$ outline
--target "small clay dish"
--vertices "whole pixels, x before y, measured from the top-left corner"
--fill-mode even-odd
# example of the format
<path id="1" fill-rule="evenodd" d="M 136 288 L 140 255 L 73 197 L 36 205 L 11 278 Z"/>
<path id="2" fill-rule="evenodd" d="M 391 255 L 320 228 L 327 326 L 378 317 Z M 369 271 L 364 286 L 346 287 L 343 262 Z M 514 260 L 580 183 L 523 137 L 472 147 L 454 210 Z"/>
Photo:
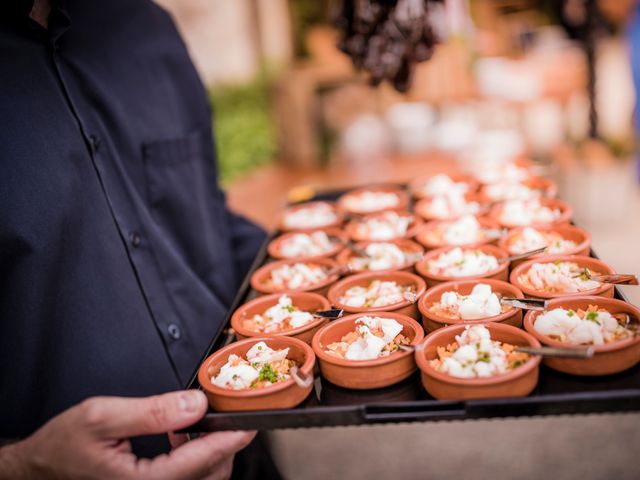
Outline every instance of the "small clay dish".
<path id="1" fill-rule="evenodd" d="M 509 262 L 500 263 L 497 268 L 479 275 L 466 276 L 462 277 L 454 277 L 437 274 L 430 272 L 427 267 L 429 261 L 434 260 L 442 254 L 447 252 L 455 248 L 460 248 L 463 250 L 478 250 L 486 254 L 491 255 L 499 259 L 507 256 L 505 251 L 493 245 L 480 245 L 471 247 L 453 247 L 455 246 L 443 247 L 428 251 L 420 262 L 415 264 L 415 268 L 418 274 L 425 279 L 428 287 L 430 288 L 441 283 L 452 281 L 473 280 L 483 280 L 487 278 L 504 281 L 508 281 L 508 274 Z"/>
<path id="2" fill-rule="evenodd" d="M 407 193 L 398 186 L 390 185 L 381 185 L 379 186 L 369 186 L 351 190 L 340 196 L 337 201 L 338 208 L 347 215 L 365 215 L 390 210 L 406 210 L 409 202 L 409 197 Z M 374 194 L 378 193 L 383 194 L 392 194 L 396 196 L 397 202 L 393 205 L 386 206 L 381 208 L 365 209 L 360 209 L 350 204 L 355 198 L 367 192 Z"/>
<path id="3" fill-rule="evenodd" d="M 423 279 L 416 275 L 408 272 L 398 271 L 386 271 L 382 272 L 369 272 L 357 274 L 347 277 L 336 283 L 330 288 L 327 296 L 330 302 L 333 307 L 342 309 L 346 312 L 351 313 L 359 313 L 376 315 L 380 312 L 393 312 L 405 315 L 415 319 L 420 318 L 417 302 L 406 299 L 399 303 L 378 307 L 355 307 L 344 304 L 340 300 L 344 295 L 348 289 L 358 286 L 365 287 L 375 280 L 386 281 L 393 281 L 402 286 L 411 286 L 417 300 L 426 290 L 426 285 Z"/>
<path id="4" fill-rule="evenodd" d="M 489 212 L 490 206 L 490 202 L 488 198 L 482 194 L 477 192 L 474 192 L 465 194 L 465 201 L 468 203 L 475 202 L 479 204 L 479 209 L 475 212 L 463 212 L 462 214 L 450 215 L 446 217 L 435 216 L 430 210 L 431 203 L 434 201 L 434 197 L 426 197 L 418 201 L 415 205 L 414 210 L 417 215 L 426 221 L 443 220 L 455 220 L 467 214 L 472 214 L 478 216 L 484 216 Z"/>
<path id="5" fill-rule="evenodd" d="M 535 227 L 540 233 L 556 233 L 565 240 L 570 240 L 576 243 L 576 246 L 562 253 L 562 255 L 589 255 L 591 244 L 591 236 L 587 231 L 569 224 Z M 520 227 L 515 229 L 510 230 L 507 235 L 501 238 L 498 242 L 498 246 L 502 248 L 511 255 L 515 255 L 517 252 L 510 251 L 510 247 L 526 227 Z M 545 254 L 540 254 L 524 259 L 518 260 L 511 262 L 511 270 L 519 265 L 529 260 L 541 258 Z"/>
<path id="6" fill-rule="evenodd" d="M 428 250 L 443 247 L 448 245 L 443 238 L 446 228 L 455 222 L 455 220 L 448 220 L 444 221 L 431 221 L 422 226 L 416 235 L 415 239 Z M 487 217 L 477 217 L 478 222 L 483 230 L 500 230 L 500 225 L 493 218 Z M 466 244 L 461 244 L 456 246 L 475 246 L 485 244 L 495 244 L 497 240 L 496 236 L 485 235 L 474 242 Z"/>
<path id="7" fill-rule="evenodd" d="M 525 186 L 532 190 L 538 191 L 541 197 L 554 198 L 557 196 L 558 190 L 557 184 L 552 180 L 541 176 L 532 176 L 520 182 L 514 182 Z M 482 186 L 481 192 L 487 196 L 492 202 L 499 202 L 505 200 L 504 198 L 496 198 L 490 195 L 491 184 L 487 184 Z"/>
<path id="8" fill-rule="evenodd" d="M 313 230 L 321 228 L 339 227 L 343 224 L 344 216 L 337 208 L 333 202 L 321 201 L 313 201 L 298 204 L 287 207 L 281 216 L 279 223 L 280 230 L 285 231 L 304 231 Z M 302 209 L 313 208 L 318 206 L 328 206 L 333 212 L 335 216 L 333 221 L 328 221 L 321 224 L 307 224 L 297 225 L 287 220 L 288 214 L 297 212 Z"/>
<path id="9" fill-rule="evenodd" d="M 539 373 L 540 357 L 531 355 L 524 364 L 504 374 L 480 378 L 458 378 L 436 370 L 430 366 L 430 361 L 437 358 L 437 347 L 444 347 L 455 341 L 455 336 L 462 333 L 467 325 L 451 325 L 430 333 L 417 348 L 415 354 L 417 365 L 421 372 L 422 383 L 427 392 L 437 399 L 446 400 L 459 400 L 525 396 L 531 393 L 537 385 Z M 513 326 L 500 323 L 483 323 L 485 327 L 489 329 L 492 340 L 520 346 L 540 347 L 540 343 L 533 336 L 522 330 Z"/>
<path id="10" fill-rule="evenodd" d="M 367 241 L 359 242 L 355 245 L 358 250 L 365 250 L 367 246 L 373 243 L 388 243 L 395 244 L 405 255 L 405 263 L 389 269 L 384 270 L 397 270 L 412 271 L 414 263 L 421 257 L 424 252 L 424 248 L 419 244 L 409 239 L 402 238 L 383 242 L 377 242 Z M 337 255 L 336 260 L 340 265 L 349 265 L 352 259 L 359 256 L 353 250 L 346 248 Z M 384 271 L 382 270 L 362 269 L 351 263 L 351 271 L 354 273 L 360 273 L 372 271 Z"/>
<path id="11" fill-rule="evenodd" d="M 365 225 L 369 219 L 383 217 L 389 212 L 384 212 L 376 213 L 355 218 L 348 222 L 345 227 L 345 231 L 350 238 L 355 242 L 366 241 L 389 241 L 398 238 L 407 238 L 413 236 L 417 230 L 416 229 L 423 223 L 421 219 L 409 212 L 405 211 L 398 211 L 397 214 L 401 216 L 407 216 L 411 218 L 409 225 L 405 233 L 401 235 L 397 235 L 387 238 L 372 238 L 365 232 L 361 231 L 361 225 Z"/>
<path id="12" fill-rule="evenodd" d="M 551 222 L 541 223 L 533 223 L 529 225 L 514 224 L 512 223 L 506 222 L 501 219 L 504 202 L 498 203 L 493 206 L 489 212 L 489 216 L 493 217 L 500 225 L 506 228 L 516 228 L 524 226 L 528 226 L 536 228 L 538 227 L 551 225 L 553 226 L 567 224 L 570 222 L 573 215 L 573 208 L 566 202 L 553 198 L 540 198 L 540 205 L 553 209 L 558 209 L 560 212 L 560 216 Z"/>
<path id="13" fill-rule="evenodd" d="M 318 259 L 299 261 L 294 259 L 290 260 L 281 260 L 268 263 L 257 270 L 252 275 L 250 281 L 251 287 L 259 293 L 264 295 L 265 294 L 291 292 L 299 292 L 308 291 L 317 293 L 321 295 L 325 295 L 330 285 L 339 279 L 339 273 L 337 273 L 338 264 L 334 260 L 325 258 L 318 258 Z M 332 270 L 337 271 L 319 283 L 302 287 L 296 289 L 280 288 L 268 284 L 272 271 L 285 265 L 293 265 L 297 263 L 304 263 L 322 266 L 327 270 Z"/>
<path id="14" fill-rule="evenodd" d="M 326 346 L 334 342 L 340 341 L 346 334 L 355 331 L 357 319 L 365 314 L 353 314 L 329 323 L 317 332 L 312 341 L 312 347 L 317 356 L 321 373 L 329 382 L 342 387 L 359 390 L 381 388 L 395 384 L 407 378 L 416 370 L 416 366 L 413 353 L 409 351 L 399 350 L 387 356 L 371 360 L 356 361 L 337 358 L 336 356 L 326 353 Z M 376 312 L 375 316 L 392 319 L 403 325 L 402 334 L 411 339 L 410 345 L 416 345 L 423 339 L 424 333 L 420 324 L 408 316 L 392 312 Z"/>
<path id="15" fill-rule="evenodd" d="M 510 283 L 517 287 L 528 297 L 548 299 L 571 296 L 588 296 L 593 295 L 607 297 L 613 297 L 614 293 L 614 285 L 608 284 L 602 284 L 596 289 L 585 290 L 580 292 L 556 293 L 550 293 L 537 290 L 528 287 L 522 284 L 519 277 L 528 271 L 534 263 L 569 262 L 574 262 L 581 268 L 587 268 L 591 271 L 606 275 L 615 273 L 614 269 L 609 265 L 597 259 L 591 257 L 574 255 L 547 255 L 540 258 L 527 261 L 514 268 L 510 275 Z"/>
<path id="16" fill-rule="evenodd" d="M 268 244 L 267 249 L 270 256 L 276 259 L 290 259 L 305 260 L 319 258 L 330 258 L 334 257 L 342 251 L 348 241 L 347 235 L 341 229 L 335 228 L 325 228 L 312 230 L 301 232 L 291 232 L 285 233 L 275 238 Z M 302 256 L 288 257 L 283 254 L 282 249 L 282 245 L 289 241 L 297 235 L 309 235 L 319 231 L 326 233 L 329 238 L 333 243 L 333 248 L 319 255 L 311 256 Z"/>
<path id="17" fill-rule="evenodd" d="M 481 283 L 490 285 L 493 292 L 500 297 L 511 298 L 524 298 L 523 293 L 517 288 L 507 282 L 491 279 L 454 281 L 440 284 L 428 290 L 419 300 L 418 307 L 422 317 L 422 321 L 426 332 L 430 332 L 443 327 L 460 324 L 467 325 L 490 322 L 501 323 L 521 327 L 523 315 L 521 309 L 507 306 L 503 306 L 503 311 L 499 315 L 465 320 L 461 318 L 453 318 L 437 314 L 430 310 L 434 304 L 438 304 L 443 293 L 452 291 L 462 295 L 469 295 L 475 286 Z"/>
<path id="18" fill-rule="evenodd" d="M 303 387 L 299 385 L 291 378 L 265 388 L 236 390 L 222 388 L 215 385 L 211 382 L 211 378 L 219 373 L 220 369 L 228 360 L 229 355 L 234 354 L 246 359 L 246 352 L 258 342 L 263 341 L 271 348 L 277 350 L 289 348 L 288 358 L 296 362 L 300 376 L 311 377 L 315 363 L 315 355 L 310 346 L 298 339 L 284 336 L 277 337 L 266 337 L 252 338 L 233 343 L 219 350 L 204 360 L 198 371 L 198 380 L 208 398 L 210 406 L 217 411 L 240 411 L 281 409 L 292 408 L 298 405 L 306 398 L 313 388 L 313 382 L 309 383 L 308 387 Z"/>
<path id="19" fill-rule="evenodd" d="M 282 294 L 273 294 L 271 295 L 261 296 L 239 307 L 233 314 L 230 321 L 238 339 L 240 340 L 252 337 L 262 337 L 287 336 L 301 340 L 308 344 L 310 344 L 312 338 L 316 331 L 328 322 L 328 318 L 316 318 L 307 324 L 300 327 L 275 333 L 269 333 L 253 331 L 243 326 L 243 321 L 252 319 L 256 315 L 262 315 L 270 308 L 278 304 L 279 299 Z M 292 299 L 292 305 L 301 311 L 305 311 L 311 313 L 318 311 L 330 309 L 330 302 L 324 297 L 315 293 L 305 292 L 292 292 L 286 294 Z"/>
<path id="20" fill-rule="evenodd" d="M 415 199 L 419 199 L 431 197 L 432 195 L 427 194 L 423 189 L 428 182 L 437 175 L 429 175 L 416 178 L 409 183 L 408 188 Z M 462 173 L 445 174 L 455 183 L 465 183 L 467 186 L 467 191 L 464 193 L 476 193 L 479 187 L 479 182 L 470 175 Z"/>
<path id="21" fill-rule="evenodd" d="M 619 341 L 593 346 L 594 356 L 586 359 L 549 357 L 542 360 L 546 365 L 556 370 L 574 375 L 589 376 L 607 375 L 621 372 L 634 366 L 640 361 L 640 334 Z M 623 313 L 627 314 L 637 322 L 640 317 L 640 308 L 620 300 L 595 296 L 573 296 L 553 299 L 549 301 L 547 311 L 557 308 L 571 309 L 575 311 L 579 309 L 587 310 L 591 304 L 607 310 L 610 314 Z M 531 311 L 526 314 L 524 321 L 524 328 L 545 346 L 569 348 L 578 346 L 562 342 L 537 332 L 534 326 L 537 317 L 544 312 Z"/>

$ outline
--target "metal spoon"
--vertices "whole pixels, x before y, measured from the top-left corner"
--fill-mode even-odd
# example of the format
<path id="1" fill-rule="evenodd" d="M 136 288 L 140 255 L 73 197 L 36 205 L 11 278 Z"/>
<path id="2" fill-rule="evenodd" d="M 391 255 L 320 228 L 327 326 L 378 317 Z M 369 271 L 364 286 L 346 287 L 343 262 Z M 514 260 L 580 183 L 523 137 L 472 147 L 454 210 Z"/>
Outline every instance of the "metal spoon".
<path id="1" fill-rule="evenodd" d="M 314 380 L 313 375 L 307 376 L 302 375 L 297 366 L 294 365 L 290 370 L 290 374 L 293 379 L 298 386 L 302 388 L 307 388 L 313 384 Z"/>
<path id="2" fill-rule="evenodd" d="M 592 346 L 586 347 L 569 348 L 547 347 L 531 347 L 519 346 L 514 349 L 514 351 L 534 355 L 538 355 L 550 357 L 579 358 L 590 358 L 594 355 L 594 350 Z M 404 351 L 408 351 L 413 352 L 422 350 L 421 345 L 416 346 L 410 345 L 398 345 L 398 348 Z"/>
<path id="3" fill-rule="evenodd" d="M 337 319 L 343 316 L 344 312 L 344 310 L 340 309 L 331 309 L 327 310 L 323 310 L 317 311 L 311 314 L 315 317 L 320 318 Z"/>
<path id="4" fill-rule="evenodd" d="M 513 261 L 520 260 L 532 256 L 543 253 L 547 250 L 547 246 L 520 254 L 499 258 L 498 261 L 499 264 L 512 262 Z"/>
<path id="5" fill-rule="evenodd" d="M 529 310 L 540 311 L 545 311 L 547 307 L 547 300 L 542 299 L 524 298 L 509 298 L 501 297 L 499 299 L 501 304 L 523 309 Z"/>
<path id="6" fill-rule="evenodd" d="M 637 276 L 633 274 L 614 274 L 592 275 L 588 269 L 584 269 L 577 277 L 583 276 L 587 279 L 596 281 L 601 283 L 612 284 L 637 285 L 639 284 Z"/>
<path id="7" fill-rule="evenodd" d="M 533 347 L 519 346 L 514 349 L 514 351 L 534 355 L 538 355 L 548 357 L 577 358 L 591 358 L 594 354 L 594 346 L 569 348 L 551 347 Z"/>

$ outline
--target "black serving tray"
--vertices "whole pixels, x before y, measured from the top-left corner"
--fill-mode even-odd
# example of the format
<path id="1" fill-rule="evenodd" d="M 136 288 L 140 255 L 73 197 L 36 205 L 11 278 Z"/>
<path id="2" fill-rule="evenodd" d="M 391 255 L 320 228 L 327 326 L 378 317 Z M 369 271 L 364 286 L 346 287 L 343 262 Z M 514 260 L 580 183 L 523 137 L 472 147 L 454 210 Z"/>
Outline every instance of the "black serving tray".
<path id="1" fill-rule="evenodd" d="M 301 405 L 293 409 L 240 412 L 216 412 L 210 409 L 202 420 L 185 430 L 189 432 L 203 432 L 229 430 L 263 430 L 289 428 L 320 427 L 390 423 L 550 415 L 640 411 L 640 364 L 626 371 L 615 375 L 595 377 L 579 377 L 558 372 L 541 365 L 538 386 L 528 397 L 457 401 L 436 400 L 425 391 L 421 383 L 419 371 L 401 383 L 385 388 L 365 391 L 345 389 L 334 385 L 322 378 L 317 368 L 313 391 Z M 271 235 L 262 247 L 233 302 L 221 329 L 212 340 L 199 365 L 211 354 L 235 339 L 228 331 L 231 314 L 240 306 L 256 296 L 249 283 L 250 276 L 258 268 L 270 260 L 266 250 L 267 243 L 280 232 Z M 324 191 L 312 198 L 333 200 L 345 191 Z M 200 388 L 196 370 L 186 388 Z M 620 289 L 615 287 L 615 298 L 628 301 Z M 591 256 L 598 258 L 592 250 Z"/>

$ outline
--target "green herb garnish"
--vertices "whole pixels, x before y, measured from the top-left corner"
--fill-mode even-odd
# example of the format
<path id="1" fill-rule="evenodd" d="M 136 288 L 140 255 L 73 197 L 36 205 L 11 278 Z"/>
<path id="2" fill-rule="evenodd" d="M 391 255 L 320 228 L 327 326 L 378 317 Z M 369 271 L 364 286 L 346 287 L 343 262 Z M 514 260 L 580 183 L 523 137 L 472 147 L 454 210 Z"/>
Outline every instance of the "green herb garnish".
<path id="1" fill-rule="evenodd" d="M 575 313 L 573 310 L 569 310 L 571 311 L 568 311 L 567 315 L 570 317 L 572 317 L 576 314 Z"/>
<path id="2" fill-rule="evenodd" d="M 276 383 L 278 379 L 278 374 L 269 364 L 265 364 L 260 371 L 258 379 L 261 381 L 268 381 L 272 383 Z"/>
<path id="3" fill-rule="evenodd" d="M 491 363 L 490 362 L 490 356 L 488 352 L 479 352 L 479 356 L 477 360 L 479 362 Z"/>
<path id="4" fill-rule="evenodd" d="M 286 306 L 285 309 L 290 313 L 292 313 L 296 311 L 296 308 L 292 306 Z"/>
<path id="5" fill-rule="evenodd" d="M 514 369 L 524 364 L 525 362 L 525 360 L 517 360 L 513 362 L 512 362 L 509 367 L 510 369 Z"/>
<path id="6" fill-rule="evenodd" d="M 585 319 L 593 322 L 599 325 L 601 325 L 598 319 L 598 312 L 596 312 L 590 311 L 592 312 L 587 312 Z"/>

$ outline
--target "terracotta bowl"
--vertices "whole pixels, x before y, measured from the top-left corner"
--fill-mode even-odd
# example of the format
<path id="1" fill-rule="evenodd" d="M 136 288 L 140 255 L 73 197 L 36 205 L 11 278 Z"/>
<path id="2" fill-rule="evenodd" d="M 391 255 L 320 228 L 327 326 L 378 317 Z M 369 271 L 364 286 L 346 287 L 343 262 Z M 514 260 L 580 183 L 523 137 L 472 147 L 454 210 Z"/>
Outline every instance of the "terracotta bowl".
<path id="1" fill-rule="evenodd" d="M 372 389 L 384 387 L 397 383 L 407 378 L 416 370 L 416 366 L 413 353 L 400 350 L 386 357 L 370 360 L 356 361 L 340 359 L 325 352 L 326 345 L 339 341 L 344 335 L 355 330 L 355 321 L 365 314 L 354 314 L 329 323 L 317 332 L 312 341 L 312 347 L 318 358 L 321 373 L 329 382 L 342 387 L 353 389 Z M 403 334 L 412 339 L 411 345 L 416 345 L 424 338 L 424 332 L 418 322 L 408 316 L 392 312 L 376 312 L 377 316 L 394 319 L 403 325 Z"/>
<path id="2" fill-rule="evenodd" d="M 426 285 L 423 279 L 416 275 L 408 272 L 396 271 L 386 271 L 382 272 L 371 272 L 356 274 L 343 279 L 335 284 L 329 289 L 328 296 L 329 301 L 335 308 L 339 308 L 349 313 L 355 313 L 376 314 L 379 312 L 393 312 L 405 315 L 415 319 L 420 319 L 417 303 L 411 303 L 408 299 L 396 304 L 379 307 L 366 308 L 364 307 L 359 308 L 346 305 L 340 302 L 339 299 L 348 289 L 357 286 L 366 286 L 374 280 L 390 281 L 394 281 L 401 285 L 410 285 L 414 286 L 414 290 L 419 298 L 426 290 Z"/>
<path id="3" fill-rule="evenodd" d="M 557 184 L 553 180 L 539 176 L 532 176 L 520 182 L 520 183 L 530 188 L 530 189 L 539 191 L 543 197 L 554 198 L 557 196 L 558 190 Z M 482 186 L 480 191 L 493 201 L 498 202 L 503 200 L 501 199 L 494 199 L 487 193 L 490 186 L 490 183 Z"/>
<path id="4" fill-rule="evenodd" d="M 444 221 L 430 221 L 421 227 L 415 237 L 417 241 L 427 249 L 433 249 L 448 246 L 442 239 L 434 238 L 439 230 L 441 235 L 443 230 L 446 226 L 456 222 L 451 220 Z M 499 229 L 500 225 L 493 218 L 487 217 L 477 217 L 478 222 L 484 229 Z M 498 240 L 495 238 L 486 238 L 486 239 L 471 243 L 457 246 L 475 246 L 485 244 L 495 244 Z"/>
<path id="5" fill-rule="evenodd" d="M 577 244 L 575 248 L 569 250 L 563 253 L 563 255 L 584 255 L 588 256 L 590 252 L 591 242 L 591 236 L 587 231 L 569 224 L 534 227 L 541 232 L 553 232 L 559 234 L 564 240 L 572 240 Z M 520 227 L 515 229 L 510 230 L 509 233 L 498 241 L 498 246 L 502 248 L 511 255 L 516 253 L 509 250 L 509 246 L 525 227 Z M 545 255 L 541 254 L 526 259 L 518 260 L 511 262 L 511 270 L 525 262 L 532 259 L 538 259 Z"/>
<path id="6" fill-rule="evenodd" d="M 312 338 L 316 331 L 329 321 L 325 318 L 318 318 L 301 327 L 271 334 L 262 332 L 256 332 L 243 327 L 243 320 L 252 318 L 256 314 L 260 315 L 273 306 L 278 304 L 279 299 L 282 294 L 278 293 L 259 297 L 239 307 L 233 314 L 231 318 L 231 326 L 235 330 L 237 338 L 240 340 L 251 337 L 270 337 L 287 336 L 301 340 L 308 344 L 310 344 Z M 305 292 L 294 292 L 286 294 L 292 299 L 292 304 L 300 310 L 312 313 L 321 310 L 327 310 L 331 307 L 329 301 L 324 297 L 315 293 Z"/>
<path id="7" fill-rule="evenodd" d="M 475 286 L 480 283 L 490 285 L 493 292 L 505 297 L 516 298 L 523 298 L 524 296 L 520 290 L 507 282 L 491 279 L 483 279 L 481 280 L 453 281 L 440 284 L 428 290 L 420 299 L 418 303 L 418 307 L 421 314 L 424 328 L 426 332 L 431 332 L 437 329 L 451 325 L 463 324 L 464 325 L 491 322 L 508 324 L 517 327 L 521 327 L 523 315 L 521 309 L 513 307 L 498 315 L 471 320 L 455 319 L 437 315 L 428 309 L 435 303 L 439 303 L 441 295 L 448 291 L 454 291 L 462 295 L 469 295 Z"/>
<path id="8" fill-rule="evenodd" d="M 424 253 L 424 248 L 419 244 L 411 240 L 402 238 L 383 243 L 392 243 L 398 246 L 399 249 L 405 253 L 418 257 Z M 337 255 L 336 260 L 340 265 L 347 265 L 353 257 L 357 256 L 351 249 L 346 248 Z M 402 270 L 412 272 L 415 261 L 411 261 L 391 270 Z M 364 241 L 356 243 L 356 247 L 360 249 L 365 249 L 370 243 L 382 243 L 380 242 Z M 360 273 L 372 271 L 373 270 L 353 269 L 353 273 Z"/>
<path id="9" fill-rule="evenodd" d="M 293 259 L 302 260 L 318 258 L 331 258 L 343 251 L 348 240 L 348 238 L 344 231 L 338 228 L 332 227 L 334 228 L 325 228 L 310 230 L 303 232 L 291 232 L 285 233 L 277 237 L 270 242 L 267 247 L 267 250 L 270 256 L 276 259 Z M 314 256 L 304 257 L 285 257 L 281 252 L 281 245 L 287 240 L 298 234 L 311 234 L 318 231 L 322 231 L 331 237 L 335 237 L 339 240 L 332 249 L 323 254 Z"/>
<path id="10" fill-rule="evenodd" d="M 614 285 L 603 284 L 598 288 L 576 293 L 551 293 L 543 292 L 526 287 L 517 278 L 526 272 L 535 263 L 549 263 L 559 261 L 563 262 L 568 261 L 577 263 L 581 268 L 588 268 L 602 274 L 611 274 L 615 273 L 614 269 L 609 265 L 597 259 L 591 257 L 574 255 L 548 255 L 537 259 L 527 261 L 521 264 L 512 271 L 510 275 L 510 283 L 520 289 L 526 296 L 536 298 L 548 299 L 571 296 L 585 296 L 594 295 L 606 297 L 613 297 L 614 293 Z"/>
<path id="11" fill-rule="evenodd" d="M 411 181 L 408 186 L 409 190 L 415 199 L 420 199 L 430 197 L 421 191 L 423 186 L 436 175 L 433 175 L 421 176 Z M 473 193 L 477 191 L 479 187 L 479 183 L 473 176 L 463 173 L 446 174 L 455 183 L 466 183 L 468 187 L 467 193 Z"/>
<path id="12" fill-rule="evenodd" d="M 566 373 L 584 376 L 594 376 L 618 373 L 634 366 L 640 361 L 640 335 L 634 337 L 603 345 L 594 346 L 594 357 L 586 359 L 558 358 L 546 358 L 542 361 L 551 368 Z M 636 319 L 640 319 L 640 309 L 628 303 L 619 300 L 597 296 L 574 296 L 553 299 L 549 301 L 547 311 L 555 308 L 580 309 L 586 309 L 591 305 L 596 305 L 607 310 L 611 313 L 625 313 Z M 564 343 L 539 333 L 534 328 L 535 320 L 542 312 L 529 311 L 525 317 L 524 328 L 544 345 L 555 347 L 571 347 L 571 344 Z"/>
<path id="13" fill-rule="evenodd" d="M 499 264 L 498 268 L 480 275 L 461 277 L 452 277 L 430 273 L 426 268 L 427 262 L 436 258 L 441 254 L 449 251 L 456 247 L 444 247 L 428 251 L 420 262 L 416 263 L 415 268 L 418 274 L 424 278 L 429 288 L 445 282 L 453 281 L 493 279 L 504 281 L 508 281 L 508 273 L 509 263 Z M 463 250 L 468 249 L 479 250 L 487 254 L 493 255 L 497 258 L 502 258 L 507 256 L 505 251 L 493 245 L 480 245 L 473 247 L 461 247 Z"/>
<path id="14" fill-rule="evenodd" d="M 461 217 L 459 215 L 446 218 L 435 217 L 428 209 L 432 201 L 432 198 L 427 197 L 420 200 L 415 204 L 414 209 L 415 212 L 418 216 L 427 221 L 440 220 L 454 220 Z M 487 197 L 479 193 L 475 192 L 473 193 L 469 193 L 465 195 L 466 202 L 477 202 L 480 204 L 480 208 L 476 215 L 480 217 L 489 213 L 491 203 Z"/>
<path id="15" fill-rule="evenodd" d="M 293 231 L 303 231 L 314 230 L 320 228 L 340 227 L 343 223 L 344 217 L 343 213 L 339 211 L 333 202 L 321 201 L 314 201 L 312 202 L 307 202 L 290 206 L 285 209 L 280 218 L 279 223 L 279 229 L 286 232 Z M 325 204 L 330 206 L 336 213 L 336 219 L 335 221 L 325 225 L 319 225 L 311 227 L 298 227 L 291 225 L 287 225 L 285 222 L 285 217 L 287 213 L 291 212 L 314 205 L 315 204 Z"/>
<path id="16" fill-rule="evenodd" d="M 324 296 L 328 290 L 330 285 L 339 279 L 339 274 L 333 274 L 320 283 L 305 287 L 296 289 L 278 289 L 265 285 L 265 281 L 269 278 L 273 270 L 287 264 L 304 263 L 311 263 L 325 266 L 327 268 L 331 270 L 339 266 L 334 260 L 325 258 L 317 258 L 319 259 L 307 260 L 301 262 L 297 260 L 280 260 L 269 263 L 256 270 L 252 275 L 250 281 L 252 288 L 262 295 L 274 293 L 293 292 L 301 292 L 308 291 L 317 293 Z"/>
<path id="17" fill-rule="evenodd" d="M 351 190 L 339 197 L 337 203 L 339 209 L 347 215 L 365 215 L 390 210 L 406 210 L 409 202 L 409 196 L 403 189 L 395 185 L 381 185 L 377 186 L 368 186 Z M 357 210 L 350 208 L 347 204 L 348 199 L 353 196 L 356 196 L 364 192 L 383 193 L 391 193 L 396 194 L 398 201 L 396 205 L 380 209 L 364 211 L 365 210 Z"/>
<path id="18" fill-rule="evenodd" d="M 573 208 L 566 202 L 553 198 L 541 198 L 540 201 L 541 205 L 551 208 L 556 208 L 560 210 L 560 217 L 552 222 L 548 223 L 535 223 L 527 226 L 536 228 L 538 227 L 551 225 L 555 226 L 569 223 L 573 215 Z M 493 206 L 489 212 L 489 216 L 493 217 L 499 224 L 506 228 L 516 228 L 524 226 L 513 224 L 503 222 L 500 218 L 502 211 L 503 203 L 498 203 Z"/>
<path id="19" fill-rule="evenodd" d="M 268 337 L 252 338 L 233 343 L 219 350 L 204 360 L 198 371 L 198 380 L 208 398 L 210 406 L 217 411 L 234 411 L 263 410 L 292 408 L 298 405 L 306 398 L 313 388 L 312 382 L 308 387 L 301 387 L 291 378 L 275 385 L 259 389 L 232 390 L 222 388 L 212 384 L 211 378 L 219 372 L 221 368 L 227 361 L 230 354 L 235 354 L 244 358 L 247 351 L 256 343 L 263 341 L 270 347 L 274 349 L 290 348 L 288 358 L 294 359 L 298 365 L 300 374 L 304 376 L 312 376 L 315 363 L 315 355 L 310 346 L 300 340 L 290 337 L 281 336 L 277 337 Z"/>
<path id="20" fill-rule="evenodd" d="M 540 356 L 531 356 L 525 364 L 505 374 L 484 378 L 478 378 L 466 379 L 454 377 L 437 371 L 430 366 L 429 362 L 437 357 L 437 347 L 444 347 L 455 340 L 455 336 L 461 333 L 466 325 L 452 325 L 437 330 L 429 334 L 419 346 L 415 354 L 417 365 L 421 372 L 422 384 L 429 394 L 437 399 L 448 400 L 460 400 L 526 396 L 534 390 L 538 381 L 540 360 Z M 540 343 L 533 336 L 522 330 L 513 326 L 500 323 L 484 323 L 490 331 L 491 339 L 515 345 L 540 347 Z"/>
<path id="21" fill-rule="evenodd" d="M 360 234 L 357 230 L 357 225 L 361 222 L 363 222 L 372 217 L 380 216 L 382 213 L 376 213 L 355 218 L 346 224 L 345 231 L 350 238 L 355 242 L 366 241 L 388 241 L 397 238 L 403 238 L 410 237 L 415 233 L 417 228 L 423 223 L 421 219 L 409 212 L 397 212 L 401 214 L 411 215 L 412 220 L 408 227 L 407 232 L 404 236 L 396 237 L 392 239 L 378 240 L 372 240 Z"/>

